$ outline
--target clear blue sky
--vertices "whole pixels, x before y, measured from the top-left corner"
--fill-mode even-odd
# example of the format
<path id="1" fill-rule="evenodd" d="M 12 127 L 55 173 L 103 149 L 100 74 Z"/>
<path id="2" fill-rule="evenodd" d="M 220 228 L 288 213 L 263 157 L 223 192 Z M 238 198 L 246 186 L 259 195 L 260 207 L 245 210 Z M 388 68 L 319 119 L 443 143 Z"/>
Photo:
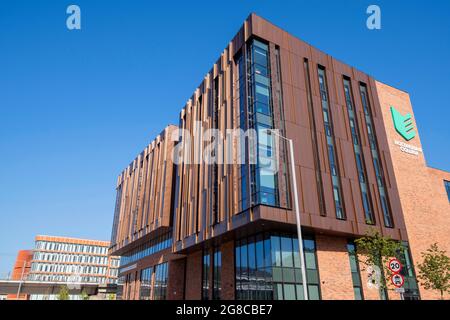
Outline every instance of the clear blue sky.
<path id="1" fill-rule="evenodd" d="M 113 215 L 116 176 L 168 123 L 177 123 L 179 111 L 251 11 L 255 12 L 311 44 L 343 61 L 355 66 L 380 80 L 410 93 L 425 152 L 429 165 L 450 171 L 450 124 L 450 1 L 381 1 L 377 0 L 315 1 L 245 0 L 209 1 L 41 0 L 1 0 L 0 6 L 0 274 L 10 271 L 18 249 L 32 248 L 35 234 L 59 235 L 109 240 Z M 369 4 L 379 4 L 382 10 L 382 31 L 370 31 L 365 27 L 366 9 Z M 80 5 L 82 12 L 82 31 L 68 31 L 65 24 L 67 7 L 70 3 Z"/>

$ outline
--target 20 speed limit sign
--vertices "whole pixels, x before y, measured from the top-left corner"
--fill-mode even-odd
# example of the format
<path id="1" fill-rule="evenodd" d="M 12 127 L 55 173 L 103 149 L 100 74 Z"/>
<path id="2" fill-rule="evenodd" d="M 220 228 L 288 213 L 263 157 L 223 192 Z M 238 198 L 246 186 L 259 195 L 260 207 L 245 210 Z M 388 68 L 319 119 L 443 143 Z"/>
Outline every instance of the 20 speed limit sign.
<path id="1" fill-rule="evenodd" d="M 398 259 L 394 258 L 395 259 L 391 259 L 388 263 L 388 267 L 391 272 L 395 274 L 397 274 L 402 270 L 402 266 L 401 262 Z"/>

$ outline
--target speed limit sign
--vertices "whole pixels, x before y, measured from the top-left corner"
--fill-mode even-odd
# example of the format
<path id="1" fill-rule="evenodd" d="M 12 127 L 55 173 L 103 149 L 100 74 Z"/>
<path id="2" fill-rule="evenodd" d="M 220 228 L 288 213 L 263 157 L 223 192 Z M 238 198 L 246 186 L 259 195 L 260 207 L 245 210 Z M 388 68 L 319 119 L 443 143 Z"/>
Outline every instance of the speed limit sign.
<path id="1" fill-rule="evenodd" d="M 391 272 L 395 274 L 397 274 L 402 270 L 402 266 L 401 262 L 398 259 L 394 258 L 395 259 L 391 259 L 388 263 L 388 267 Z"/>

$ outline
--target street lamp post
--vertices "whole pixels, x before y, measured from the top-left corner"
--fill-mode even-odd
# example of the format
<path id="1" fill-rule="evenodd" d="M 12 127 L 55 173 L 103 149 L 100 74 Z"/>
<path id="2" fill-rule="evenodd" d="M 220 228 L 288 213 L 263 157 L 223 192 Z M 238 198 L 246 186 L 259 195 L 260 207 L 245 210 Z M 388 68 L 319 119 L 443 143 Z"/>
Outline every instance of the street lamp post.
<path id="1" fill-rule="evenodd" d="M 299 205 L 297 185 L 295 166 L 294 157 L 294 153 L 293 140 L 285 137 L 277 133 L 276 133 L 269 129 L 269 134 L 273 134 L 285 140 L 289 143 L 290 153 L 290 157 L 292 177 L 292 185 L 294 196 L 294 203 L 296 215 L 296 220 L 298 239 L 302 278 L 304 296 L 305 300 L 309 300 L 307 284 L 306 272 L 306 268 L 304 255 L 303 240 L 301 226 L 301 218 L 299 209 Z"/>
<path id="2" fill-rule="evenodd" d="M 20 295 L 22 284 L 23 284 L 23 280 L 26 264 L 26 260 L 24 260 L 22 269 L 21 276 L 19 284 L 17 293 L 16 297 L 18 300 Z"/>

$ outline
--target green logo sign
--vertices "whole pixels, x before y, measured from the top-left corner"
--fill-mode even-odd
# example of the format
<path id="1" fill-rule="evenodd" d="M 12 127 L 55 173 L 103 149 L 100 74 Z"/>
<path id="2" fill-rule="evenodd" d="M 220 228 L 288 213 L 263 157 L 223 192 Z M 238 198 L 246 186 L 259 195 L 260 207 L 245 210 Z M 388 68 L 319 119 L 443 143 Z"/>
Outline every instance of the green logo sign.
<path id="1" fill-rule="evenodd" d="M 394 124 L 396 131 L 407 141 L 411 140 L 412 139 L 416 136 L 416 132 L 414 129 L 413 123 L 412 121 L 412 117 L 409 113 L 404 116 L 399 113 L 395 108 L 391 106 L 391 111 Z"/>

